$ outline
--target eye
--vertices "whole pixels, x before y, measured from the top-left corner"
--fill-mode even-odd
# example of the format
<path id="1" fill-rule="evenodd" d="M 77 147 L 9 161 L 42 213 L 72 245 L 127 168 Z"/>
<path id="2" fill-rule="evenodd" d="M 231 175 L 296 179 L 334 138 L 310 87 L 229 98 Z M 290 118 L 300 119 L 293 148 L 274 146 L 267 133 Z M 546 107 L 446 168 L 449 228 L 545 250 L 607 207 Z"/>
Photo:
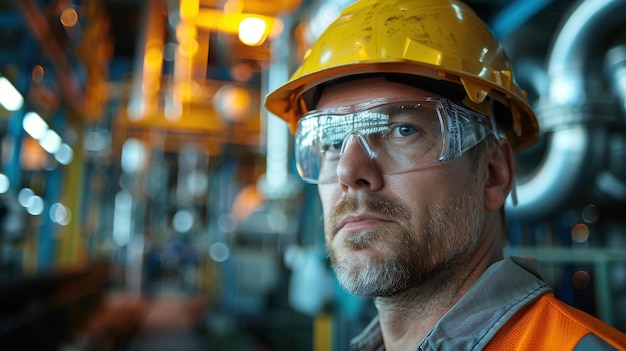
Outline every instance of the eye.
<path id="1" fill-rule="evenodd" d="M 411 136 L 415 134 L 419 133 L 419 129 L 416 127 L 412 125 L 406 124 L 395 124 L 397 125 L 390 126 L 390 136 L 397 137 L 404 137 Z"/>
<path id="2" fill-rule="evenodd" d="M 322 150 L 325 151 L 333 151 L 340 150 L 342 146 L 343 142 L 343 140 L 337 139 L 339 140 L 330 141 L 326 144 L 323 145 Z"/>
<path id="3" fill-rule="evenodd" d="M 338 140 L 333 141 L 329 146 L 329 149 L 332 150 L 339 150 L 342 148 L 343 140 L 338 139 Z"/>
<path id="4" fill-rule="evenodd" d="M 321 149 L 322 153 L 323 153 L 328 157 L 332 157 L 337 156 L 341 149 L 342 148 L 343 140 L 339 139 L 337 140 L 331 141 L 328 143 L 323 145 Z"/>

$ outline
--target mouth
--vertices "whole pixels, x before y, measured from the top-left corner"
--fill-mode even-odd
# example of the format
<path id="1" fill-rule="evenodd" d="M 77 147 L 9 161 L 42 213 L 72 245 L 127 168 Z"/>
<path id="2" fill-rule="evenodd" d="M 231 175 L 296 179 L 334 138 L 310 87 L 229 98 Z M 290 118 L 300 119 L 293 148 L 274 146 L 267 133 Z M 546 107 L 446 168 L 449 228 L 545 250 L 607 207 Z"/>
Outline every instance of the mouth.
<path id="1" fill-rule="evenodd" d="M 360 231 L 373 228 L 378 226 L 382 223 L 388 223 L 392 221 L 385 217 L 371 214 L 367 214 L 351 214 L 344 216 L 338 224 L 336 232 L 345 231 Z"/>

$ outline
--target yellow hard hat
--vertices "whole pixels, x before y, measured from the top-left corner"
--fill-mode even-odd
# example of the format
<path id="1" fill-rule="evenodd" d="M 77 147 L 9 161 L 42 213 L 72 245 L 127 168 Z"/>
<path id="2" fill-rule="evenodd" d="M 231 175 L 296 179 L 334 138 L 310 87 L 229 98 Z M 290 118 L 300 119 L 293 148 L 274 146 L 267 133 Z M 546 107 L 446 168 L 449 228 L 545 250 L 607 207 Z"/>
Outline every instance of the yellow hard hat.
<path id="1" fill-rule="evenodd" d="M 459 1 L 451 0 L 361 0 L 345 8 L 339 18 L 332 23 L 309 50 L 301 65 L 286 83 L 268 95 L 265 102 L 266 108 L 289 123 L 294 131 L 298 121 L 310 108 L 303 99 L 303 94 L 319 85 L 339 78 L 368 73 L 398 73 L 418 76 L 451 82 L 463 87 L 468 99 L 474 104 L 481 104 L 489 98 L 498 101 L 510 110 L 510 116 L 504 120 L 498 120 L 515 150 L 519 150 L 533 143 L 539 136 L 538 124 L 534 113 L 528 103 L 525 92 L 515 83 L 508 59 L 501 46 L 488 28 L 468 6 Z"/>

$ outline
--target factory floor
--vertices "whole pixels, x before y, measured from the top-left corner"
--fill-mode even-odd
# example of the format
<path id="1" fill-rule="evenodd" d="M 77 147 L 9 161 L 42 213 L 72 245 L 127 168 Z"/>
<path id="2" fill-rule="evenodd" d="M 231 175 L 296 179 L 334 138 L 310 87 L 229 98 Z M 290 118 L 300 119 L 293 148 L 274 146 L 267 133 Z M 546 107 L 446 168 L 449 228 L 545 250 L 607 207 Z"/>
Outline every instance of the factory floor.
<path id="1" fill-rule="evenodd" d="M 77 349 L 106 350 L 117 351 L 133 351 L 206 350 L 203 336 L 199 328 L 206 312 L 206 301 L 200 297 L 191 297 L 173 293 L 165 293 L 150 297 L 140 296 L 126 292 L 108 292 L 103 298 L 98 308 L 89 318 L 82 329 L 66 349 L 70 350 Z"/>
<path id="2" fill-rule="evenodd" d="M 108 293 L 99 310 L 87 324 L 82 346 L 77 341 L 76 348 L 103 351 L 194 351 L 198 350 L 227 351 L 259 351 L 269 349 L 256 339 L 241 330 L 233 330 L 233 322 L 208 310 L 206 298 L 183 295 L 178 292 L 166 293 L 161 292 L 159 295 L 148 298 L 134 296 L 127 293 Z M 66 351 L 74 351 L 70 346 Z"/>

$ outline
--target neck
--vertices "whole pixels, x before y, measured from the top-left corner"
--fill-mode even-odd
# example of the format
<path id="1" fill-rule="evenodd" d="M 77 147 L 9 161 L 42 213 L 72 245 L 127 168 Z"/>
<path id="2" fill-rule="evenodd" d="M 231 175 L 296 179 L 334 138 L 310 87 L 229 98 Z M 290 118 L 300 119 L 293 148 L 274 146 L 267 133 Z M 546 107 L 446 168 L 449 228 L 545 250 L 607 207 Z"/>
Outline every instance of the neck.
<path id="1" fill-rule="evenodd" d="M 380 325 L 386 351 L 415 349 L 438 322 L 465 294 L 491 264 L 503 258 L 500 238 L 486 235 L 488 239 L 481 243 L 479 250 L 470 261 L 460 265 L 453 275 L 448 277 L 441 281 L 434 280 L 427 284 L 413 287 L 388 297 L 376 297 L 375 304 L 378 311 Z"/>
<path id="2" fill-rule="evenodd" d="M 412 350 L 421 342 L 443 316 L 463 295 L 476 280 L 468 276 L 462 277 L 461 273 L 457 275 L 460 280 L 448 286 L 439 288 L 428 286 L 413 287 L 390 297 L 376 297 L 375 304 L 378 312 L 381 329 L 386 350 Z"/>

